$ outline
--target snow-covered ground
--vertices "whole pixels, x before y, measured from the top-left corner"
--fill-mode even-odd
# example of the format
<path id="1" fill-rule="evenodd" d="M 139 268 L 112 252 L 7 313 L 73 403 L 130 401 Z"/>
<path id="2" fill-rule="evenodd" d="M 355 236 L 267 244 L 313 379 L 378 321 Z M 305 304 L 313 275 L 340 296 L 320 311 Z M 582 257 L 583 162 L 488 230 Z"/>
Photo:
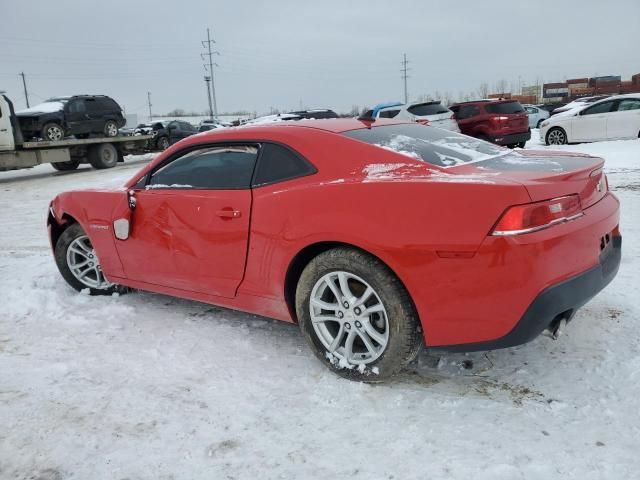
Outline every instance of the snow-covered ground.
<path id="1" fill-rule="evenodd" d="M 48 201 L 58 192 L 74 188 L 120 185 L 150 158 L 128 158 L 125 164 L 104 172 L 82 167 L 76 172 L 55 172 L 47 165 L 24 171 L 0 173 L 0 479 L 268 479 L 345 478 L 368 479 L 636 479 L 640 468 L 637 446 L 640 433 L 638 402 L 640 395 L 640 140 L 563 147 L 606 157 L 610 184 L 622 201 L 623 263 L 617 279 L 579 313 L 558 342 L 543 337 L 525 346 L 490 353 L 431 355 L 423 353 L 409 371 L 384 385 L 357 384 L 335 377 L 316 360 L 293 325 L 146 292 L 103 298 L 74 293 L 60 278 L 50 254 L 44 223 Z M 538 146 L 536 130 L 528 148 Z"/>

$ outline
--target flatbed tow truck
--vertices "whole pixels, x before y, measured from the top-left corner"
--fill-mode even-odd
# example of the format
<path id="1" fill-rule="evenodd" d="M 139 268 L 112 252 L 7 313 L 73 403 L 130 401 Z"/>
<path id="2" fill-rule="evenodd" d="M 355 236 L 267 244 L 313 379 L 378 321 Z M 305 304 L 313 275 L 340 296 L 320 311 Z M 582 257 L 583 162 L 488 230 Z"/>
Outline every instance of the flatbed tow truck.
<path id="1" fill-rule="evenodd" d="M 124 162 L 124 154 L 149 152 L 148 148 L 152 135 L 101 137 L 82 139 L 66 139 L 59 141 L 35 141 L 25 142 L 11 102 L 7 96 L 0 94 L 0 171 L 14 170 L 34 167 L 40 164 L 50 163 L 54 169 L 63 171 L 76 169 L 82 163 L 90 163 L 95 169 L 103 169 L 115 167 L 118 162 Z"/>

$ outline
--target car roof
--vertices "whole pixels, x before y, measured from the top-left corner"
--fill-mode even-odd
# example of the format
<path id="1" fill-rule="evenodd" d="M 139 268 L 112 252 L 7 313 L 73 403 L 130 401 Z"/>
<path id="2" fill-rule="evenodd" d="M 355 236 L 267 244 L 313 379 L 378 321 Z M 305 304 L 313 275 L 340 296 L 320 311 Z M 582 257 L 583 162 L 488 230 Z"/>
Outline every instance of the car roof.
<path id="1" fill-rule="evenodd" d="M 413 122 L 388 119 L 362 120 L 355 118 L 336 118 L 334 119 L 326 119 L 310 120 L 304 119 L 297 121 L 287 121 L 250 125 L 246 125 L 224 129 L 223 132 L 229 132 L 233 130 L 246 132 L 255 131 L 261 134 L 267 134 L 270 132 L 277 132 L 284 128 L 291 129 L 303 129 L 310 128 L 335 133 L 342 133 L 348 131 L 388 125 L 393 125 Z M 221 134 L 216 131 L 210 131 L 209 134 L 217 136 Z"/>

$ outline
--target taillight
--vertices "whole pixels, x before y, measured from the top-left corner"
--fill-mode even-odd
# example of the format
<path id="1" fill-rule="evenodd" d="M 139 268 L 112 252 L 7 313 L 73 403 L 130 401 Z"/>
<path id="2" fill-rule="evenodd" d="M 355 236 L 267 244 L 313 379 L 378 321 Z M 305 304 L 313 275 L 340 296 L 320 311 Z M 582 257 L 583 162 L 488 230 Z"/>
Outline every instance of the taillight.
<path id="1" fill-rule="evenodd" d="M 429 125 L 429 123 L 430 123 L 428 119 L 416 119 L 416 122 L 423 125 Z"/>
<path id="2" fill-rule="evenodd" d="M 507 209 L 501 217 L 491 233 L 491 235 L 502 236 L 529 233 L 544 229 L 556 224 L 570 221 L 583 215 L 580 199 L 578 195 L 570 195 L 545 201 L 513 206 Z"/>

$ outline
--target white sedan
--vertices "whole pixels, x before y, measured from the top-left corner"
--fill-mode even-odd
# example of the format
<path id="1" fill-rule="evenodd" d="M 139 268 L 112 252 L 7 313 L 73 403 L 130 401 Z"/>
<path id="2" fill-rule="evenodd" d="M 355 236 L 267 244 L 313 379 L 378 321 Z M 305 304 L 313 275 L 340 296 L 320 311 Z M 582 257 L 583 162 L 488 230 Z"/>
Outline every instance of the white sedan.
<path id="1" fill-rule="evenodd" d="M 570 143 L 602 141 L 607 140 L 640 138 L 640 93 L 613 96 L 586 106 L 574 109 L 551 117 L 540 124 L 540 139 L 548 145 L 558 145 Z"/>

